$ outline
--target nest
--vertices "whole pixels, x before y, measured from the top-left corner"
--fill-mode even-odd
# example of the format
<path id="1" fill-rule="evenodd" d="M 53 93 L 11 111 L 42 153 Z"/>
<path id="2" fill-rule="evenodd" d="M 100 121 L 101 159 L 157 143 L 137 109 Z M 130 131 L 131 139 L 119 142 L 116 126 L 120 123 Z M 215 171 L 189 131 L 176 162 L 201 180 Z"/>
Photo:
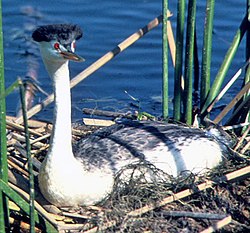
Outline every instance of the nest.
<path id="1" fill-rule="evenodd" d="M 223 230 L 231 232 L 241 232 L 245 229 L 249 229 L 249 203 L 250 199 L 249 192 L 249 179 L 244 180 L 237 185 L 220 180 L 212 187 L 201 192 L 199 187 L 207 182 L 207 179 L 213 179 L 223 173 L 228 171 L 224 166 L 223 168 L 224 172 L 219 168 L 213 171 L 206 177 L 200 177 L 192 174 L 180 176 L 176 178 L 170 177 L 152 166 L 147 164 L 135 164 L 133 169 L 137 170 L 141 170 L 141 166 L 146 167 L 152 171 L 155 175 L 154 179 L 150 183 L 142 172 L 141 177 L 133 177 L 130 182 L 126 183 L 118 179 L 112 194 L 105 204 L 107 208 L 113 210 L 107 214 L 109 221 L 115 220 L 119 224 L 107 230 L 107 232 L 115 232 L 119 231 L 124 232 L 200 232 L 219 221 L 229 217 L 229 215 L 235 222 Z M 185 191 L 187 195 L 183 198 L 179 199 L 178 194 Z M 236 168 L 245 167 L 245 163 L 239 163 Z M 227 169 L 233 169 L 228 165 Z M 173 197 L 172 201 L 169 197 Z"/>
<path id="2" fill-rule="evenodd" d="M 181 176 L 174 178 L 157 169 L 153 165 L 145 163 L 132 164 L 126 167 L 118 174 L 113 191 L 109 197 L 100 204 L 100 208 L 98 214 L 86 221 L 91 225 L 90 230 L 83 230 L 79 232 L 203 232 L 210 232 L 223 227 L 223 232 L 247 232 L 250 228 L 249 222 L 250 212 L 249 204 L 250 198 L 249 188 L 250 178 L 243 179 L 236 177 L 231 178 L 234 182 L 226 181 L 222 174 L 227 174 L 229 170 L 239 170 L 247 168 L 248 163 L 240 161 L 228 161 L 226 166 L 219 167 L 215 170 L 211 171 L 207 177 L 190 174 Z M 133 170 L 131 179 L 124 181 L 123 176 L 123 172 L 127 173 L 127 169 Z M 154 175 L 149 182 L 148 171 Z M 249 168 L 248 171 L 243 171 L 249 173 Z"/>
<path id="3" fill-rule="evenodd" d="M 46 219 L 60 232 L 149 232 L 211 232 L 215 231 L 232 232 L 250 232 L 250 171 L 249 160 L 246 154 L 245 159 L 237 156 L 227 161 L 222 165 L 212 170 L 205 176 L 184 173 L 176 178 L 172 177 L 148 163 L 143 162 L 131 164 L 120 171 L 115 180 L 113 192 L 99 204 L 95 206 L 88 206 L 75 209 L 65 208 L 58 209 L 55 207 L 49 211 L 53 211 L 53 215 L 49 214 L 46 203 L 39 194 L 37 189 L 36 208 L 38 213 Z M 21 176 L 26 182 L 28 176 L 26 168 L 26 161 L 25 154 L 21 148 L 25 146 L 21 139 L 24 133 L 18 132 L 13 128 L 9 130 L 9 163 L 10 171 Z M 34 155 L 34 174 L 37 174 L 39 166 L 46 153 L 48 146 L 48 140 L 43 138 L 39 145 L 35 143 L 32 144 L 32 152 Z M 10 209 L 11 215 L 14 220 L 12 227 L 12 232 L 28 232 L 22 223 L 28 224 L 27 216 L 20 210 Z M 20 183 L 10 177 L 11 187 L 23 195 L 27 192 L 25 185 L 20 187 Z M 79 130 L 75 130 L 75 140 L 83 134 L 90 133 L 93 129 L 86 128 Z M 44 132 L 35 131 L 44 134 L 49 132 L 50 126 L 46 124 L 43 127 Z M 36 228 L 37 232 L 45 232 L 44 226 L 38 224 Z M 129 178 L 125 174 L 131 174 Z M 19 138 L 12 134 L 21 136 Z M 14 188 L 19 185 L 19 189 Z"/>

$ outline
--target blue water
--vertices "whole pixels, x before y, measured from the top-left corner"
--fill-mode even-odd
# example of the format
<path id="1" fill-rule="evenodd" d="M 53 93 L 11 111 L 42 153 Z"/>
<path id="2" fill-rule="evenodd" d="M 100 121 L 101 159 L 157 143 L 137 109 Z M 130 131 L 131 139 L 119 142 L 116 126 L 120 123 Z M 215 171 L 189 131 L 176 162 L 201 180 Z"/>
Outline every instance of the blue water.
<path id="1" fill-rule="evenodd" d="M 162 0 L 129 0 L 125 1 L 111 0 L 102 1 L 98 0 L 72 0 L 49 0 L 37 1 L 3 0 L 3 19 L 6 86 L 10 85 L 19 76 L 24 77 L 27 71 L 27 56 L 23 56 L 27 50 L 25 41 L 22 37 L 25 32 L 28 39 L 32 30 L 29 26 L 54 23 L 77 23 L 83 28 L 84 36 L 77 44 L 77 53 L 86 59 L 86 63 L 71 63 L 71 73 L 72 77 L 83 70 L 130 35 L 145 25 L 154 18 L 161 14 Z M 155 115 L 161 115 L 161 91 L 162 65 L 161 58 L 162 54 L 161 29 L 160 25 L 114 59 L 75 87 L 72 91 L 72 111 L 74 121 L 83 117 L 81 109 L 85 107 L 117 111 L 127 111 L 133 109 L 132 105 L 133 101 L 124 91 L 138 99 L 141 109 Z M 245 13 L 245 1 L 223 0 L 216 2 L 213 43 L 213 55 L 211 76 L 215 77 L 224 58 L 226 52 Z M 201 53 L 205 1 L 198 1 L 197 14 L 197 30 L 199 54 Z M 39 57 L 39 81 L 42 88 L 48 93 L 52 93 L 51 82 Z M 227 80 L 241 67 L 244 61 L 244 42 L 243 42 L 227 75 Z M 11 115 L 15 115 L 18 97 L 18 91 L 7 97 L 7 112 Z M 37 118 L 52 119 L 52 104 L 36 116 Z M 176 1 L 170 1 L 169 7 L 173 14 L 171 20 L 174 32 L 176 24 Z M 169 61 L 169 85 L 170 95 L 173 96 L 173 73 L 172 62 Z M 239 89 L 242 83 L 238 82 L 227 95 L 223 103 L 228 102 Z M 40 102 L 45 96 L 39 92 L 36 97 L 36 102 Z M 36 12 L 29 12 L 30 6 Z"/>

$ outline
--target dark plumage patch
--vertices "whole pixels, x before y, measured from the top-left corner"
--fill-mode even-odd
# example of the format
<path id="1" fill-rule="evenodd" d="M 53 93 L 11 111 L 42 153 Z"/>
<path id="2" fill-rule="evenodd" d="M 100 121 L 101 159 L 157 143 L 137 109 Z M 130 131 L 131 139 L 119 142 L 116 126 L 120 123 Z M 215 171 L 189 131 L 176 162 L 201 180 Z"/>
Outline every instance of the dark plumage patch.
<path id="1" fill-rule="evenodd" d="M 82 37 L 82 32 L 81 28 L 77 25 L 69 24 L 55 24 L 51 25 L 46 25 L 38 27 L 33 33 L 32 36 L 33 39 L 38 42 L 43 42 L 41 41 L 49 42 L 53 40 L 57 40 L 58 41 L 62 44 L 70 44 L 73 40 L 77 40 Z"/>

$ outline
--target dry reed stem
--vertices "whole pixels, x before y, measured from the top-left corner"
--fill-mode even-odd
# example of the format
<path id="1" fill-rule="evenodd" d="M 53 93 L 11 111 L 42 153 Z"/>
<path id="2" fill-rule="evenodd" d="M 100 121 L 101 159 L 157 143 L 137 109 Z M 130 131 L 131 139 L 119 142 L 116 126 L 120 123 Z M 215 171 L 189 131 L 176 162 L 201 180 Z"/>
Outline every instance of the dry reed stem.
<path id="1" fill-rule="evenodd" d="M 99 227 L 95 227 L 86 231 L 82 232 L 85 233 L 93 233 L 105 231 L 107 229 L 116 225 L 118 223 L 115 221 L 110 221 L 104 224 L 102 225 L 104 226 Z"/>
<path id="2" fill-rule="evenodd" d="M 170 52 L 173 64 L 173 67 L 175 67 L 176 59 L 176 45 L 173 32 L 172 26 L 170 20 L 168 20 L 167 23 L 167 34 L 168 42 L 170 50 Z M 181 79 L 181 87 L 183 91 L 184 89 L 184 78 L 182 74 Z M 168 13 L 168 18 L 171 14 L 171 13 L 168 9 L 167 15 Z"/>
<path id="3" fill-rule="evenodd" d="M 15 130 L 19 131 L 24 132 L 24 127 L 21 125 L 13 122 L 7 119 L 6 118 L 6 122 L 7 126 L 13 128 Z M 30 129 L 29 128 L 29 133 L 34 135 L 37 136 L 42 136 L 42 134 L 34 130 Z"/>
<path id="4" fill-rule="evenodd" d="M 76 213 L 62 212 L 63 216 L 69 217 L 72 218 L 86 219 L 90 219 L 91 217 L 87 215 L 79 214 Z"/>
<path id="5" fill-rule="evenodd" d="M 160 207 L 172 202 L 176 201 L 183 198 L 191 195 L 197 192 L 191 189 L 187 189 L 175 194 L 174 194 L 171 196 L 165 198 L 159 202 L 155 202 L 157 203 L 147 205 L 139 209 L 132 211 L 127 214 L 128 217 L 136 217 L 146 213 Z M 200 191 L 210 188 L 215 185 L 215 182 L 209 180 L 197 186 L 197 190 Z"/>
<path id="6" fill-rule="evenodd" d="M 235 105 L 244 95 L 246 93 L 247 93 L 250 87 L 250 82 L 246 84 L 241 90 L 232 100 L 222 111 L 214 120 L 214 123 L 217 124 L 221 121 L 224 117 Z"/>
<path id="7" fill-rule="evenodd" d="M 26 141 L 25 142 L 25 137 L 19 134 L 12 132 L 12 134 L 11 134 L 13 138 L 20 142 L 21 142 L 25 143 Z M 45 147 L 45 144 L 42 143 L 38 141 L 33 142 L 33 140 L 31 140 L 30 143 L 31 144 L 35 147 L 39 149 Z"/>
<path id="8" fill-rule="evenodd" d="M 17 222 L 19 222 L 19 227 L 22 231 L 23 232 L 29 232 L 30 228 L 30 224 L 26 222 L 22 221 L 18 221 L 15 219 L 11 217 L 9 217 L 9 220 L 10 224 L 15 225 L 17 225 Z M 42 230 L 36 227 L 35 228 L 35 233 L 42 233 Z"/>
<path id="9" fill-rule="evenodd" d="M 57 230 L 67 227 L 64 223 L 59 223 L 55 220 L 54 213 L 53 215 L 48 213 L 36 200 L 34 204 L 35 205 L 35 209 L 37 210 L 39 214 L 54 226 Z M 28 202 L 29 200 L 29 194 L 28 194 L 24 191 L 15 185 L 11 183 L 9 183 L 9 186 L 20 195 Z M 83 224 L 75 224 L 73 225 L 77 225 L 78 229 L 81 227 L 85 227 L 84 226 Z"/>
<path id="10" fill-rule="evenodd" d="M 242 154 L 244 154 L 248 149 L 249 151 L 250 145 L 250 140 L 243 148 L 240 152 Z"/>
<path id="11" fill-rule="evenodd" d="M 8 165 L 9 165 L 13 168 L 20 172 L 22 174 L 27 177 L 29 177 L 29 175 L 28 171 L 23 168 L 22 168 L 14 162 L 12 161 L 8 158 Z"/>
<path id="12" fill-rule="evenodd" d="M 115 122 L 111 120 L 107 120 L 92 118 L 83 118 L 83 121 L 84 125 L 100 126 L 105 127 L 110 126 L 115 124 Z"/>
<path id="13" fill-rule="evenodd" d="M 233 150 L 237 151 L 238 149 L 242 144 L 242 143 L 248 134 L 248 133 L 250 130 L 250 125 L 249 123 L 248 127 L 241 137 L 237 144 L 236 145 Z"/>
<path id="14" fill-rule="evenodd" d="M 220 220 L 228 216 L 224 214 L 222 214 L 206 213 L 200 212 L 182 211 L 162 211 L 163 216 L 180 217 L 188 217 L 201 219 Z"/>
<path id="15" fill-rule="evenodd" d="M 222 129 L 226 131 L 229 130 L 237 129 L 238 128 L 242 128 L 246 126 L 250 125 L 250 121 L 249 123 L 245 122 L 246 123 L 235 124 L 237 125 L 226 126 L 222 126 Z"/>
<path id="16" fill-rule="evenodd" d="M 231 216 L 228 216 L 223 219 L 217 222 L 211 226 L 204 230 L 199 233 L 210 233 L 218 230 L 231 223 L 232 221 L 232 220 Z"/>
<path id="17" fill-rule="evenodd" d="M 46 128 L 46 127 L 48 123 L 46 122 L 41 121 L 32 119 L 30 119 L 29 121 L 28 119 L 28 124 L 31 129 L 35 129 L 35 132 L 38 133 L 37 131 L 40 131 L 37 129 L 42 128 Z M 6 116 L 6 119 L 7 121 L 11 121 L 13 123 L 15 122 L 16 124 L 16 120 L 17 118 L 13 116 Z M 19 123 L 18 125 L 20 125 Z"/>
<path id="18" fill-rule="evenodd" d="M 207 112 L 211 112 L 211 111 L 213 107 L 224 95 L 228 90 L 240 76 L 245 67 L 249 64 L 250 60 L 250 58 L 244 65 L 244 66 L 239 69 L 231 79 L 221 91 L 210 105 L 207 109 Z"/>
<path id="19" fill-rule="evenodd" d="M 170 52 L 173 64 L 174 68 L 175 67 L 175 63 L 176 59 L 175 60 L 176 52 L 176 45 L 173 32 L 172 26 L 170 20 L 167 20 L 167 31 L 168 43 L 170 48 Z M 170 15 L 171 15 L 170 11 L 168 9 L 167 14 Z"/>
<path id="20" fill-rule="evenodd" d="M 30 145 L 31 144 L 32 145 L 43 140 L 48 138 L 49 136 L 50 138 L 50 133 L 45 135 L 44 135 L 31 141 Z M 43 146 L 43 147 L 47 147 L 44 143 Z"/>
<path id="21" fill-rule="evenodd" d="M 100 116 L 105 117 L 110 117 L 115 118 L 122 117 L 126 117 L 131 119 L 136 118 L 136 116 L 131 114 L 132 113 L 129 113 L 117 112 L 102 110 L 90 108 L 83 108 L 82 110 L 84 114 Z"/>

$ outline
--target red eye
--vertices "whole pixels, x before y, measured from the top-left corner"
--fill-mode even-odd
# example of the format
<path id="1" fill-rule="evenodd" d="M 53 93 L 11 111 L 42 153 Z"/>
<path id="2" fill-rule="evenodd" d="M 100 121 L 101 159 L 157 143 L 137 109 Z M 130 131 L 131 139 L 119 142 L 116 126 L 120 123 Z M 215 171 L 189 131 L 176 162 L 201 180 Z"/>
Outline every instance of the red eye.
<path id="1" fill-rule="evenodd" d="M 54 47 L 57 51 L 60 47 L 59 42 L 58 44 L 57 41 L 54 45 Z"/>
<path id="2" fill-rule="evenodd" d="M 76 43 L 74 42 L 73 41 L 72 45 L 75 50 L 76 47 Z"/>

